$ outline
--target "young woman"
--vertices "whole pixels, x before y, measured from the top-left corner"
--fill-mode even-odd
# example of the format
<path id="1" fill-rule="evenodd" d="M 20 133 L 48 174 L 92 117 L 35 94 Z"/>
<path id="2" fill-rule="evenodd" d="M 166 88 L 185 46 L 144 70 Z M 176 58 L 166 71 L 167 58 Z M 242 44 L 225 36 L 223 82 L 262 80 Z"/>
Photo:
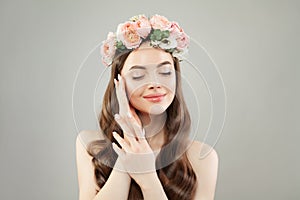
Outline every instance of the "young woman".
<path id="1" fill-rule="evenodd" d="M 155 15 L 149 19 L 143 14 L 132 18 L 128 21 L 119 25 L 116 34 L 109 32 L 107 40 L 103 42 L 101 49 L 103 64 L 111 68 L 111 77 L 104 96 L 99 122 L 102 131 L 81 131 L 77 137 L 76 150 L 80 200 L 104 199 L 125 200 L 149 199 L 158 200 L 168 199 L 191 200 L 210 200 L 214 199 L 218 167 L 218 156 L 214 149 L 203 159 L 199 159 L 200 151 L 206 148 L 211 148 L 208 144 L 189 140 L 191 121 L 184 99 L 181 86 L 180 67 L 179 61 L 188 50 L 189 38 L 176 22 L 171 22 L 163 16 Z"/>

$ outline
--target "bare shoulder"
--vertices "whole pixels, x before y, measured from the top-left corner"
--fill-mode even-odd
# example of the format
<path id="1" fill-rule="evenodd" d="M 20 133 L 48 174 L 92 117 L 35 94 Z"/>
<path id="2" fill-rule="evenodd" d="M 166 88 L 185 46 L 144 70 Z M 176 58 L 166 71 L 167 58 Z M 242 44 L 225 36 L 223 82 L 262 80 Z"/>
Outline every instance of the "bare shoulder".
<path id="1" fill-rule="evenodd" d="M 217 162 L 218 160 L 218 155 L 215 149 L 211 146 L 205 143 L 199 141 L 193 140 L 195 141 L 192 141 L 190 146 L 187 152 L 189 157 L 193 162 L 198 162 L 200 165 L 200 161 L 201 163 L 208 162 Z"/>
<path id="2" fill-rule="evenodd" d="M 196 173 L 198 185 L 196 193 L 196 198 L 194 199 L 214 199 L 214 195 L 216 186 L 218 171 L 218 164 L 219 160 L 218 155 L 215 149 L 211 146 L 202 142 L 198 141 L 192 141 L 191 145 L 187 152 L 188 157 L 191 164 L 195 173 Z"/>
<path id="3" fill-rule="evenodd" d="M 80 199 L 92 199 L 96 194 L 99 189 L 95 181 L 94 171 L 94 167 L 92 161 L 93 158 L 89 155 L 86 149 L 88 143 L 101 138 L 98 131 L 90 131 L 84 130 L 79 133 L 76 140 L 76 159 L 78 176 L 79 192 Z"/>

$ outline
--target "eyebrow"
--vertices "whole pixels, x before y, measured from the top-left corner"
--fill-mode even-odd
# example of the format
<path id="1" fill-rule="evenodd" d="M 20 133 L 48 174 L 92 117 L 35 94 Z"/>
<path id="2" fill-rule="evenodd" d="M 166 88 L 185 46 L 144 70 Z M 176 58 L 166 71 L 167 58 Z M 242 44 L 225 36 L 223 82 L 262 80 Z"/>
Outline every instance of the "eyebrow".
<path id="1" fill-rule="evenodd" d="M 129 70 L 136 69 L 146 69 L 146 67 L 145 66 L 136 65 L 132 66 Z M 165 61 L 157 65 L 157 68 L 163 66 L 163 65 L 167 65 L 170 64 L 171 66 L 171 62 L 167 61 Z"/>

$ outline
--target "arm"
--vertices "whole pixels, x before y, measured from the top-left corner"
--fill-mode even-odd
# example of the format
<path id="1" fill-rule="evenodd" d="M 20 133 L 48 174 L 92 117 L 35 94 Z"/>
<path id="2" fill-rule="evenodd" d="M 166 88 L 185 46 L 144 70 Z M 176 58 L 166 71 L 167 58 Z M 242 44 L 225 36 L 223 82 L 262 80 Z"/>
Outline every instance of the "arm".
<path id="1" fill-rule="evenodd" d="M 201 145 L 199 142 L 195 142 L 192 146 L 189 151 L 190 156 L 190 160 L 196 174 L 198 183 L 198 187 L 197 187 L 195 196 L 194 200 L 213 200 L 214 198 L 217 180 L 218 170 L 218 155 L 215 149 L 211 149 L 213 150 L 204 158 L 199 160 L 199 153 L 201 148 L 208 149 L 212 148 L 208 145 L 203 143 Z"/>
<path id="2" fill-rule="evenodd" d="M 93 200 L 111 199 L 126 200 L 128 199 L 129 189 L 131 181 L 131 179 L 129 175 L 125 172 L 121 172 L 117 170 L 114 168 L 111 173 L 107 181 L 98 193 Z M 119 162 L 119 158 L 118 160 L 115 162 Z"/>
<path id="3" fill-rule="evenodd" d="M 217 181 L 218 169 L 218 162 L 219 164 L 218 154 L 214 148 L 204 159 L 199 159 L 199 153 L 202 148 L 208 151 L 211 147 L 205 143 L 194 142 L 192 146 L 188 152 L 189 158 L 197 177 L 198 185 L 194 199 L 195 200 L 213 200 L 215 195 L 215 190 Z M 139 184 L 142 190 L 145 200 L 152 199 L 159 199 L 161 200 L 168 199 L 164 191 L 160 181 L 156 173 L 152 173 L 150 174 L 144 174 L 143 182 Z"/>
<path id="4" fill-rule="evenodd" d="M 146 184 L 140 184 L 144 199 L 145 200 L 159 199 L 160 200 L 168 200 L 162 185 L 158 177 L 156 172 L 151 172 L 153 173 L 145 174 L 141 175 L 146 177 L 145 178 L 149 181 L 146 182 Z"/>
<path id="5" fill-rule="evenodd" d="M 127 200 L 129 191 L 130 181 L 131 180 L 128 174 L 123 172 L 118 171 L 113 169 L 107 181 L 104 186 L 100 189 L 97 185 L 95 181 L 94 171 L 94 167 L 92 163 L 92 158 L 87 152 L 82 143 L 80 139 L 80 133 L 76 140 L 76 155 L 78 176 L 79 190 L 79 200 L 90 200 L 113 199 L 122 199 Z M 101 190 L 98 192 L 97 194 L 97 190 Z"/>

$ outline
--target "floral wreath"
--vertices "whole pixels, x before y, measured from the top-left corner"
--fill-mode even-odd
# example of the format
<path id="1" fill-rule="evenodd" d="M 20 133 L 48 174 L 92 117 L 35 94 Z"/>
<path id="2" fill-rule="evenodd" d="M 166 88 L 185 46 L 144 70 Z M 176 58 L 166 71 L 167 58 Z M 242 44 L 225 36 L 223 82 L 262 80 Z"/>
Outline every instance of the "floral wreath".
<path id="1" fill-rule="evenodd" d="M 116 33 L 110 32 L 108 34 L 107 39 L 103 41 L 101 47 L 102 63 L 107 67 L 111 65 L 115 56 L 120 53 L 133 50 L 137 48 L 145 41 L 150 41 L 150 46 L 154 47 L 158 47 L 172 54 L 172 56 L 181 60 L 185 57 L 183 55 L 187 53 L 190 40 L 189 37 L 178 24 L 177 22 L 173 22 L 169 21 L 166 17 L 159 15 L 155 15 L 148 19 L 145 15 L 138 15 L 131 18 L 127 21 L 118 25 Z"/>

